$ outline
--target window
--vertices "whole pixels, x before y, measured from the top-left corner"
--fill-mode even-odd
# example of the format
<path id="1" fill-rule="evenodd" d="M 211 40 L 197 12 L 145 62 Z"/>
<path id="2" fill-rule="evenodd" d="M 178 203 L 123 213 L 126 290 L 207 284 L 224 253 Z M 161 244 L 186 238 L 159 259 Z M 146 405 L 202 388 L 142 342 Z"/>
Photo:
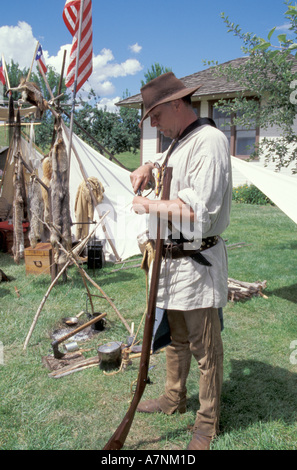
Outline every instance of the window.
<path id="1" fill-rule="evenodd" d="M 229 141 L 230 147 L 230 154 L 244 159 L 249 157 L 254 150 L 255 146 L 258 142 L 259 138 L 259 129 L 255 123 L 251 123 L 248 129 L 242 126 L 236 125 L 238 126 L 232 125 L 233 119 L 235 118 L 235 114 L 228 116 L 221 111 L 214 107 L 214 101 L 210 105 L 210 115 L 214 120 L 217 126 L 227 137 Z"/>
<path id="2" fill-rule="evenodd" d="M 218 129 L 219 129 L 225 134 L 228 139 L 230 146 L 231 144 L 231 132 L 230 117 L 226 116 L 226 115 L 216 108 L 212 106 L 212 118 L 215 122 Z"/>
<path id="3" fill-rule="evenodd" d="M 235 150 L 235 155 L 241 156 L 250 155 L 255 149 L 255 144 L 257 140 L 257 130 L 255 122 L 251 122 L 248 129 L 242 126 L 237 125 L 235 129 L 236 140 L 235 141 L 236 145 Z M 238 117 L 238 112 L 237 115 Z"/>

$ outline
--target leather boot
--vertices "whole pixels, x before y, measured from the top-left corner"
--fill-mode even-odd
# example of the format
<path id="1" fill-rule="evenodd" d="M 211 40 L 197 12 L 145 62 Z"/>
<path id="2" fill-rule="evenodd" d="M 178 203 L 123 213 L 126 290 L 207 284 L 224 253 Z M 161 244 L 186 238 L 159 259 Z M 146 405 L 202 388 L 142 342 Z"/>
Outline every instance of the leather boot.
<path id="1" fill-rule="evenodd" d="M 138 412 L 147 413 L 158 413 L 162 412 L 161 408 L 160 407 L 158 399 L 151 399 L 139 403 L 139 404 L 136 411 Z"/>
<path id="2" fill-rule="evenodd" d="M 198 432 L 200 431 L 194 431 L 192 439 L 188 445 L 187 450 L 210 450 L 210 444 L 212 440 L 212 436 L 206 436 L 200 433 Z"/>
<path id="3" fill-rule="evenodd" d="M 139 404 L 136 411 L 138 412 L 149 413 L 160 413 L 164 412 L 161 408 L 159 401 L 159 399 L 152 399 L 141 402 L 140 404 Z M 182 414 L 186 412 L 186 407 L 187 406 L 183 405 L 179 407 L 175 410 Z"/>

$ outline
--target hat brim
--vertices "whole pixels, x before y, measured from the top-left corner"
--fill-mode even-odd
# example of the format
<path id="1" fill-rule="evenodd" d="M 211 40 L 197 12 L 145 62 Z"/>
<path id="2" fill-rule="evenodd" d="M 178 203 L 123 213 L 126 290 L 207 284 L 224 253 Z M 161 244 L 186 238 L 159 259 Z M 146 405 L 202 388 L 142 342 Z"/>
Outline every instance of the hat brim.
<path id="1" fill-rule="evenodd" d="M 198 89 L 202 87 L 202 85 L 199 85 L 199 86 L 191 88 L 187 88 L 180 90 L 177 92 L 173 94 L 160 100 L 148 109 L 146 110 L 144 115 L 139 124 L 140 129 L 141 128 L 144 120 L 146 119 L 151 111 L 158 106 L 178 99 L 184 98 L 184 97 L 193 95 Z"/>

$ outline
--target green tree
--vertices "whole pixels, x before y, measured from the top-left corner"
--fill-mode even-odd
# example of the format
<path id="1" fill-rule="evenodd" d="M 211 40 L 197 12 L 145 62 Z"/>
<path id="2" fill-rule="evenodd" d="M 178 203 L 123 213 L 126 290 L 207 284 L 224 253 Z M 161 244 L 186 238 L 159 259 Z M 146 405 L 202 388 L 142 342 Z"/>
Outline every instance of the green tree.
<path id="1" fill-rule="evenodd" d="M 297 91 L 297 83 L 296 79 L 297 59 L 292 54 L 297 48 L 297 44 L 290 38 L 283 34 L 277 36 L 278 44 L 274 45 L 271 40 L 276 30 L 275 26 L 269 33 L 266 40 L 252 33 L 243 33 L 240 27 L 229 20 L 228 16 L 222 13 L 222 17 L 228 29 L 243 42 L 242 49 L 247 59 L 238 67 L 220 65 L 216 67 L 215 72 L 218 76 L 226 76 L 228 80 L 236 81 L 256 99 L 249 99 L 243 94 L 239 94 L 235 99 L 221 100 L 215 105 L 223 112 L 230 116 L 236 115 L 233 124 L 248 127 L 254 122 L 263 129 L 267 129 L 272 126 L 278 127 L 281 131 L 279 139 L 264 138 L 251 157 L 265 155 L 266 161 L 273 161 L 278 169 L 282 167 L 289 166 L 292 162 L 296 162 L 296 168 L 291 171 L 297 173 L 297 137 L 294 130 L 294 122 L 296 115 Z M 285 3 L 288 9 L 284 15 L 290 23 L 289 31 L 297 41 L 297 7 L 287 0 Z"/>
<path id="2" fill-rule="evenodd" d="M 75 111 L 75 119 L 85 130 L 111 153 L 116 154 L 127 151 L 131 151 L 136 152 L 140 146 L 139 111 L 136 109 L 121 107 L 117 113 L 112 113 L 98 107 L 100 99 L 92 89 L 84 102 L 78 94 L 77 100 L 78 106 Z M 35 139 L 36 143 L 45 153 L 49 152 L 53 142 L 54 128 L 54 117 L 50 110 L 44 113 L 41 124 L 35 127 Z M 28 69 L 21 70 L 18 64 L 11 61 L 11 64 L 7 67 L 10 80 L 11 87 L 18 87 L 22 77 L 27 77 L 28 73 Z M 48 65 L 47 80 L 50 88 L 54 96 L 59 95 L 60 74 L 56 73 L 52 67 Z M 31 74 L 30 81 L 36 83 L 40 89 L 45 100 L 50 100 L 51 97 L 43 78 L 39 71 Z M 71 98 L 63 78 L 61 92 L 65 94 L 60 99 L 62 108 L 64 103 L 70 103 Z M 74 126 L 74 132 L 81 137 L 92 146 L 96 146 L 91 138 L 77 126 Z M 13 92 L 13 97 L 16 102 L 21 96 L 19 92 Z M 64 113 L 63 118 L 66 124 L 69 124 L 70 119 Z M 123 99 L 129 96 L 127 90 Z M 70 112 L 70 108 L 64 108 Z"/>
<path id="3" fill-rule="evenodd" d="M 52 114 L 50 111 L 46 111 L 43 116 L 41 123 L 35 127 L 35 142 L 43 151 L 48 152 L 51 146 L 54 126 L 54 119 Z M 7 68 L 11 87 L 13 88 L 19 86 L 22 77 L 27 78 L 29 70 L 28 68 L 20 69 L 19 64 L 11 60 L 11 63 L 7 65 Z M 50 100 L 51 97 L 43 78 L 39 71 L 32 73 L 29 79 L 30 81 L 35 83 L 40 89 L 45 100 Z M 47 79 L 50 87 L 55 97 L 58 93 L 60 77 L 51 66 L 47 66 Z M 61 91 L 64 95 L 61 99 L 62 103 L 68 100 L 67 90 L 63 80 Z M 21 96 L 19 92 L 13 91 L 13 97 L 14 101 L 18 101 Z M 30 105 L 24 104 L 25 107 Z M 29 117 L 26 121 L 30 121 Z"/>
<path id="4" fill-rule="evenodd" d="M 121 107 L 118 113 L 108 111 L 99 107 L 99 98 L 92 89 L 86 102 L 80 100 L 80 107 L 75 116 L 75 120 L 91 135 L 111 153 L 115 155 L 127 151 L 136 152 L 140 146 L 139 111 L 135 109 Z M 93 146 L 95 145 L 92 141 L 78 126 L 74 126 L 74 131 Z"/>
<path id="5" fill-rule="evenodd" d="M 143 86 L 150 81 L 164 73 L 171 72 L 172 70 L 173 69 L 169 68 L 163 66 L 158 63 L 154 63 L 151 67 L 151 69 L 148 69 L 146 73 L 144 75 L 145 81 L 141 80 L 141 86 Z"/>

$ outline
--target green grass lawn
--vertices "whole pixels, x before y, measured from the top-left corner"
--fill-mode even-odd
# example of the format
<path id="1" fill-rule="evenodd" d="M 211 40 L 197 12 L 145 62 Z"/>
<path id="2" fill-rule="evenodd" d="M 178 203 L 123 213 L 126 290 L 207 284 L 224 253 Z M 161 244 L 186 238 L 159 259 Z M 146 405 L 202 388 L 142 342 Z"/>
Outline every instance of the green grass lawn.
<path id="1" fill-rule="evenodd" d="M 127 169 L 130 171 L 134 170 L 140 166 L 140 150 L 138 150 L 135 154 L 131 152 L 124 152 L 118 155 L 115 155 L 116 159 Z"/>
<path id="2" fill-rule="evenodd" d="M 225 351 L 221 422 L 221 433 L 211 447 L 215 450 L 297 450 L 297 366 L 292 359 L 294 351 L 290 346 L 293 341 L 297 341 L 297 226 L 276 207 L 233 204 L 230 228 L 223 234 L 228 244 L 245 242 L 241 247 L 229 249 L 229 277 L 249 282 L 267 280 L 266 298 L 256 297 L 243 302 L 229 303 L 224 310 L 225 329 L 222 333 Z M 41 358 L 51 354 L 51 333 L 60 326 L 62 317 L 76 314 L 86 307 L 86 291 L 78 271 L 74 266 L 69 269 L 67 283 L 59 282 L 48 298 L 38 320 L 27 349 L 23 352 L 23 345 L 35 314 L 50 283 L 50 276 L 26 276 L 24 263 L 17 267 L 9 255 L 0 252 L 0 268 L 11 278 L 11 282 L 0 284 L 0 317 L 1 325 L 0 340 L 4 348 L 3 363 L 0 367 L 0 449 L 24 450 L 35 449 L 102 449 L 127 412 L 131 395 L 131 385 L 137 377 L 139 360 L 135 359 L 125 372 L 107 377 L 97 366 L 59 379 L 50 378 Z M 184 450 L 191 437 L 187 427 L 194 423 L 198 397 L 197 366 L 193 361 L 188 382 L 188 411 L 183 415 L 136 415 L 123 450 Z M 112 273 L 117 266 L 107 266 L 102 269 L 88 272 L 115 304 L 128 323 L 135 322 L 135 330 L 140 323 L 146 302 L 145 275 L 138 267 Z M 106 300 L 94 297 L 96 311 L 107 312 L 107 327 L 82 346 L 91 350 L 84 353 L 86 358 L 96 355 L 98 346 L 112 340 L 125 341 L 128 333 L 124 326 Z M 151 358 L 150 383 L 146 388 L 143 398 L 153 398 L 163 392 L 165 377 L 165 354 L 161 352 Z M 98 295 L 97 290 L 90 286 L 91 292 Z M 20 298 L 16 296 L 15 287 L 19 290 Z"/>

